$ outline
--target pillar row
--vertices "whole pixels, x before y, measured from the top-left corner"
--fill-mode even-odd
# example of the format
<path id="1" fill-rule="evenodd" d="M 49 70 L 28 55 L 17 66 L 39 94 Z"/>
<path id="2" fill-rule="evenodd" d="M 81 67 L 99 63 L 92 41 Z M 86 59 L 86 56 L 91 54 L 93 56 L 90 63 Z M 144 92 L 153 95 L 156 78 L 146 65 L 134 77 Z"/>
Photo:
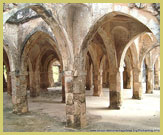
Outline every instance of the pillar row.
<path id="1" fill-rule="evenodd" d="M 26 92 L 27 86 L 27 79 L 26 81 L 27 72 L 21 73 L 18 71 L 12 71 L 14 72 L 10 72 L 11 79 L 12 85 L 12 97 L 13 109 L 13 113 L 20 114 L 22 114 L 28 112 L 28 108 L 27 95 L 27 90 Z"/>
<path id="2" fill-rule="evenodd" d="M 136 99 L 142 99 L 142 73 L 141 69 L 137 68 L 133 68 L 133 97 L 131 98 Z"/>
<path id="3" fill-rule="evenodd" d="M 152 68 L 147 68 L 146 73 L 146 93 L 153 93 L 154 87 L 154 69 Z"/>

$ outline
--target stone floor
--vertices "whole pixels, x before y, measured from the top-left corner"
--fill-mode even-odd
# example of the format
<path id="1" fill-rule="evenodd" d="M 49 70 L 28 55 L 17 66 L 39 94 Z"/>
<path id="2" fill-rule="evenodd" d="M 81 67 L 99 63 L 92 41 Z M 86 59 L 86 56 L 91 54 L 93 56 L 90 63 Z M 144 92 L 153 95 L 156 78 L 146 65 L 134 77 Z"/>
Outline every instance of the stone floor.
<path id="1" fill-rule="evenodd" d="M 12 113 L 11 97 L 8 96 L 7 93 L 4 93 L 4 132 L 61 132 L 65 131 L 72 132 L 83 131 L 81 132 L 88 131 L 94 132 L 97 131 L 101 132 L 120 131 L 138 131 L 138 132 L 146 130 L 149 131 L 156 131 L 156 132 L 160 130 L 160 91 L 155 89 L 154 94 L 144 94 L 142 100 L 135 100 L 131 99 L 132 93 L 130 89 L 125 89 L 123 95 L 124 99 L 122 109 L 120 110 L 108 110 L 109 102 L 109 94 L 108 89 L 103 89 L 103 97 L 95 97 L 91 96 L 93 91 L 86 91 L 87 116 L 88 126 L 83 129 L 72 129 L 65 127 L 65 104 L 61 102 L 61 88 L 56 88 L 54 89 L 49 89 L 50 92 L 42 93 L 40 97 L 34 98 L 28 98 L 30 112 L 25 115 L 17 115 Z"/>

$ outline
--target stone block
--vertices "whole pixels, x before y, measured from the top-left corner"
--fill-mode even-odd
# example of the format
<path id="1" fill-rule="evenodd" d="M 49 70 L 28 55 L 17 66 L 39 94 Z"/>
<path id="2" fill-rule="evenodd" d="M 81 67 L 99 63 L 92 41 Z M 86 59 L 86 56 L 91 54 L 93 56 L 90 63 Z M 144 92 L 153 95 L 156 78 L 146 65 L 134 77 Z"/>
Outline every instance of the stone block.
<path id="1" fill-rule="evenodd" d="M 74 127 L 74 115 L 66 115 L 66 126 L 69 127 Z"/>
<path id="2" fill-rule="evenodd" d="M 75 102 L 73 102 L 74 98 L 73 100 L 73 94 L 71 93 L 66 93 L 66 103 L 67 105 L 71 105 Z"/>
<path id="3" fill-rule="evenodd" d="M 74 105 L 66 105 L 66 115 L 74 115 L 75 109 L 74 110 Z"/>
<path id="4" fill-rule="evenodd" d="M 85 94 L 84 93 L 82 94 L 75 94 L 74 92 L 74 101 L 80 101 L 81 103 L 85 103 Z"/>
<path id="5" fill-rule="evenodd" d="M 66 79 L 65 84 L 65 90 L 68 94 L 69 93 L 73 92 L 73 81 L 71 80 L 67 81 Z"/>

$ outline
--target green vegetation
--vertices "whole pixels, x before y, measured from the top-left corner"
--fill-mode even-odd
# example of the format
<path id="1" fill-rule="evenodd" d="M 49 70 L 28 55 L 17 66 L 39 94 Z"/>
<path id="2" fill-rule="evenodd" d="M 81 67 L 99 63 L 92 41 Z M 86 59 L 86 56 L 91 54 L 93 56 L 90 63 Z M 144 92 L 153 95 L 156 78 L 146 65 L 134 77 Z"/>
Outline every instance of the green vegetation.
<path id="1" fill-rule="evenodd" d="M 59 70 L 58 66 L 52 66 L 53 76 L 54 82 L 58 82 L 59 74 Z"/>

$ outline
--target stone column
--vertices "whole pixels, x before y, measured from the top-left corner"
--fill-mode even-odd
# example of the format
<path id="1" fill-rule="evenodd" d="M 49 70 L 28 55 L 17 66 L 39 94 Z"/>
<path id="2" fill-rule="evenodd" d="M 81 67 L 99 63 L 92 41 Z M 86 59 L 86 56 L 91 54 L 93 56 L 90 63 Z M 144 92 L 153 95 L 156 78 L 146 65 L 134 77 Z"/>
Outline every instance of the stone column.
<path id="1" fill-rule="evenodd" d="M 66 126 L 69 127 L 74 127 L 74 104 L 73 89 L 73 75 L 72 71 L 64 71 L 64 75 L 65 87 L 66 103 Z"/>
<path id="2" fill-rule="evenodd" d="M 30 88 L 30 84 L 29 80 L 30 82 L 29 76 L 30 75 L 26 76 L 27 82 L 27 90 L 31 89 Z M 29 74 L 29 73 L 28 72 L 28 74 Z"/>
<path id="3" fill-rule="evenodd" d="M 7 91 L 8 95 L 10 95 L 11 97 L 12 93 L 11 82 L 11 77 L 8 71 L 7 73 Z"/>
<path id="4" fill-rule="evenodd" d="M 132 70 L 131 70 L 127 72 L 127 79 L 128 77 L 127 82 L 127 89 L 131 89 L 132 87 L 133 79 L 132 74 Z"/>
<path id="5" fill-rule="evenodd" d="M 21 71 L 12 71 L 14 72 L 10 72 L 12 85 L 12 97 L 13 109 L 13 113 L 19 114 L 23 114 L 27 112 L 28 112 L 28 108 L 27 95 L 27 79 L 26 81 L 27 72 L 21 73 L 19 72 Z"/>
<path id="6" fill-rule="evenodd" d="M 155 86 L 154 86 L 156 90 L 159 90 L 160 88 L 160 69 L 155 69 L 154 73 L 155 73 L 154 81 L 155 79 L 154 83 L 155 81 Z"/>
<path id="7" fill-rule="evenodd" d="M 61 76 L 62 80 L 62 103 L 65 103 L 66 99 L 65 101 L 65 75 L 63 71 Z"/>
<path id="8" fill-rule="evenodd" d="M 109 94 L 110 100 L 110 104 L 109 108 L 112 109 L 120 109 L 122 102 L 122 98 L 123 82 L 123 71 L 124 69 L 122 68 L 118 68 L 120 69 L 115 69 L 112 71 L 110 71 L 109 75 L 110 89 Z"/>
<path id="9" fill-rule="evenodd" d="M 85 91 L 86 75 L 86 71 L 81 71 L 77 73 L 77 75 L 74 74 L 73 86 L 74 100 L 74 110 L 75 108 L 74 117 L 74 124 L 75 122 L 74 127 L 77 128 L 81 128 L 85 127 L 87 123 L 86 122 L 86 106 L 85 95 Z"/>
<path id="10" fill-rule="evenodd" d="M 62 73 L 61 68 L 62 67 L 58 66 L 59 71 L 58 82 L 61 82 L 62 77 Z"/>
<path id="11" fill-rule="evenodd" d="M 7 83 L 5 79 L 4 72 L 3 75 L 3 92 L 6 92 L 7 90 Z"/>
<path id="12" fill-rule="evenodd" d="M 105 70 L 104 69 L 103 74 L 102 84 L 104 88 L 108 88 L 109 86 L 109 81 L 108 77 L 109 79 L 108 74 L 108 72 L 109 71 Z"/>
<path id="13" fill-rule="evenodd" d="M 51 87 L 54 87 L 54 83 L 53 74 L 52 68 L 50 68 L 48 72 L 48 76 L 49 82 Z"/>
<path id="14" fill-rule="evenodd" d="M 146 71 L 146 93 L 153 93 L 154 87 L 154 69 L 152 68 L 147 68 Z"/>
<path id="15" fill-rule="evenodd" d="M 107 78 L 106 88 L 109 88 L 110 83 L 109 80 L 109 72 L 108 70 L 107 75 L 106 80 Z"/>
<path id="16" fill-rule="evenodd" d="M 86 72 L 79 71 L 81 72 L 76 74 L 78 75 L 74 76 L 72 71 L 65 71 L 65 82 L 66 100 L 66 110 L 67 126 L 70 127 L 77 128 L 81 128 L 85 126 L 86 124 L 86 110 L 85 93 L 85 84 Z"/>
<path id="17" fill-rule="evenodd" d="M 31 76 L 30 80 L 31 78 L 30 83 L 30 96 L 33 97 L 39 96 L 40 92 L 40 82 L 39 78 L 40 72 L 38 71 L 36 72 L 30 72 Z"/>
<path id="18" fill-rule="evenodd" d="M 99 70 L 93 72 L 93 79 L 94 87 L 93 96 L 101 96 L 102 94 L 102 71 L 97 71 Z"/>
<path id="19" fill-rule="evenodd" d="M 91 66 L 87 72 L 86 81 L 86 90 L 90 90 L 91 88 L 92 83 L 91 82 Z"/>
<path id="20" fill-rule="evenodd" d="M 47 89 L 49 86 L 49 81 L 48 74 L 50 74 L 46 71 L 42 72 L 35 72 L 36 76 L 40 76 L 40 81 L 40 85 L 42 89 Z M 39 78 L 35 78 L 37 79 Z M 37 80 L 36 80 L 36 81 L 37 81 Z M 38 81 L 38 82 L 39 82 L 39 81 Z"/>
<path id="21" fill-rule="evenodd" d="M 141 69 L 135 68 L 133 68 L 133 97 L 131 98 L 136 99 L 142 99 L 142 74 Z"/>

